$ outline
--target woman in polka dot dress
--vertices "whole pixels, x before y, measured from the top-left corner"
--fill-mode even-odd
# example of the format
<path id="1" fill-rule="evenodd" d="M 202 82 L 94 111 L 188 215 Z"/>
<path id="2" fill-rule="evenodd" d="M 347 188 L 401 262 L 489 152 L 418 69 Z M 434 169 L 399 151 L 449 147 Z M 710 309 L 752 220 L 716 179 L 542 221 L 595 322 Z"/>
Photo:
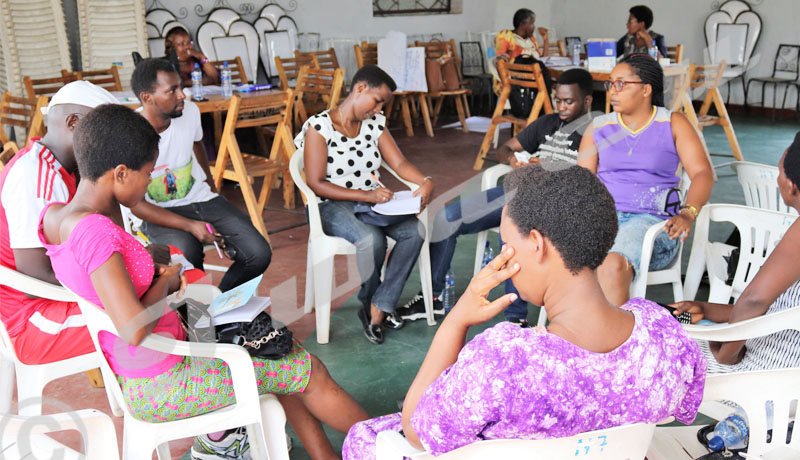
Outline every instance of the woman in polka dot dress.
<path id="1" fill-rule="evenodd" d="M 146 120 L 127 107 L 116 105 L 102 105 L 81 119 L 74 136 L 75 154 L 81 178 L 76 194 L 70 203 L 54 203 L 43 210 L 40 222 L 39 236 L 50 258 L 56 278 L 78 295 L 106 310 L 121 336 L 101 333 L 98 337 L 100 348 L 118 380 L 127 405 L 135 418 L 155 423 L 195 416 L 236 403 L 228 364 L 218 359 L 167 354 L 137 346 L 151 333 L 186 341 L 186 335 L 176 312 L 166 306 L 165 297 L 186 285 L 178 265 L 166 267 L 155 264 L 144 247 L 121 228 L 120 204 L 131 208 L 143 199 L 158 152 L 158 135 Z M 367 418 L 367 414 L 331 377 L 323 364 L 296 341 L 291 352 L 279 360 L 252 358 L 259 394 L 275 393 L 285 409 L 287 418 L 313 459 L 337 458 L 318 421 L 346 433 L 354 423 Z M 233 446 L 245 450 L 246 442 L 236 429 L 225 432 L 198 437 L 192 450 L 192 459 L 219 458 L 213 454 Z"/>
<path id="2" fill-rule="evenodd" d="M 382 226 L 365 223 L 357 217 L 353 207 L 361 203 L 382 203 L 391 199 L 393 193 L 379 182 L 379 169 L 383 160 L 404 179 L 421 185 L 414 195 L 421 196 L 422 208 L 427 205 L 432 195 L 434 185 L 430 176 L 423 175 L 403 156 L 386 127 L 386 118 L 381 113 L 383 106 L 391 97 L 396 85 L 390 76 L 376 66 L 364 66 L 353 77 L 351 91 L 343 103 L 336 108 L 310 117 L 295 140 L 298 147 L 304 149 L 304 167 L 308 185 L 323 201 L 319 206 L 323 230 L 326 234 L 346 239 L 357 247 L 357 260 L 362 283 L 359 295 L 362 307 L 358 312 L 367 339 L 376 344 L 383 343 L 383 326 L 395 329 L 402 327 L 403 321 L 395 311 L 395 307 L 407 279 L 417 259 L 424 240 L 424 232 L 416 216 L 410 215 L 400 222 Z M 396 241 L 388 261 L 383 282 L 380 275 L 387 249 L 386 236 Z"/>

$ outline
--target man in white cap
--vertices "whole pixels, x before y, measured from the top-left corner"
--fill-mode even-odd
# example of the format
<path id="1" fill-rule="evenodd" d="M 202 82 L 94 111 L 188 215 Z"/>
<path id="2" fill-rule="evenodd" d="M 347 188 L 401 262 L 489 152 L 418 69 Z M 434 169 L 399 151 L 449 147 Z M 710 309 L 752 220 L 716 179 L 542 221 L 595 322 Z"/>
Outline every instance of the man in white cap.
<path id="1" fill-rule="evenodd" d="M 76 81 L 66 85 L 57 92 L 43 111 L 48 132 L 44 138 L 33 138 L 28 146 L 19 151 L 0 174 L 0 264 L 35 278 L 58 285 L 48 257 L 38 237 L 38 223 L 41 212 L 49 202 L 69 202 L 75 194 L 77 166 L 73 150 L 73 131 L 78 121 L 98 105 L 110 103 L 115 104 L 119 101 L 106 90 L 86 81 Z M 94 347 L 76 303 L 29 297 L 22 293 L 6 286 L 0 286 L 0 317 L 13 343 L 19 360 L 27 364 L 42 364 L 94 352 Z"/>

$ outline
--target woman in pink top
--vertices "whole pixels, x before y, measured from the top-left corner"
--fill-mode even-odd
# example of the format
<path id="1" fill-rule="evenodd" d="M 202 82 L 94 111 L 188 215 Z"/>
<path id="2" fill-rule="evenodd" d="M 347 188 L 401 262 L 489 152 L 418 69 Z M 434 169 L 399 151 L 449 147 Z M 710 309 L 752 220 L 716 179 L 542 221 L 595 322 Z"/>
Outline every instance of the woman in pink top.
<path id="1" fill-rule="evenodd" d="M 136 418 L 154 422 L 165 421 L 194 416 L 235 403 L 235 397 L 227 364 L 220 360 L 195 357 L 183 357 L 155 352 L 138 346 L 149 333 L 156 333 L 184 341 L 185 335 L 176 313 L 167 307 L 159 318 L 144 324 L 146 306 L 157 305 L 168 295 L 185 287 L 179 266 L 157 266 L 144 248 L 121 228 L 120 204 L 131 207 L 143 199 L 158 152 L 159 136 L 144 118 L 124 106 L 103 105 L 88 114 L 77 126 L 74 137 L 75 154 L 82 180 L 72 201 L 67 204 L 55 203 L 43 210 L 39 232 L 59 281 L 80 296 L 104 308 L 123 337 L 107 334 L 99 338 L 102 350 L 117 376 L 128 405 Z M 252 358 L 260 393 L 276 393 L 286 411 L 287 418 L 312 458 L 337 458 L 320 425 L 319 420 L 344 433 L 356 422 L 367 418 L 365 411 L 333 381 L 322 363 L 295 342 L 292 352 L 279 360 Z M 244 456 L 247 445 L 242 430 L 231 430 L 214 437 L 198 437 L 192 450 L 193 458 L 213 458 L 222 452 Z"/>

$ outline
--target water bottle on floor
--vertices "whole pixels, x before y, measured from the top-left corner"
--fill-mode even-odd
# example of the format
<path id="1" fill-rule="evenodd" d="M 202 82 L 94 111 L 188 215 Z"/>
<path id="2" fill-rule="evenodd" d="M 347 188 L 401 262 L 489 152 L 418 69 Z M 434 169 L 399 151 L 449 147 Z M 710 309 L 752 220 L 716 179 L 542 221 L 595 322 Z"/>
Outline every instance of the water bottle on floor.
<path id="1" fill-rule="evenodd" d="M 493 249 L 492 248 L 489 242 L 490 241 L 487 241 L 485 247 L 484 253 L 481 266 L 484 267 L 490 262 L 494 259 Z"/>
<path id="2" fill-rule="evenodd" d="M 446 312 L 450 311 L 454 305 L 455 299 L 454 283 L 455 283 L 453 271 L 449 270 L 445 277 L 445 286 L 443 292 L 441 296 L 443 306 Z"/>
<path id="3" fill-rule="evenodd" d="M 747 446 L 749 431 L 748 420 L 745 412 L 739 406 L 736 411 L 717 424 L 708 445 L 712 451 L 718 451 L 724 448 L 729 449 L 740 449 Z"/>
<path id="4" fill-rule="evenodd" d="M 658 61 L 658 54 L 659 52 L 655 40 L 652 40 L 651 46 L 649 48 L 649 54 L 654 60 Z"/>
<path id="5" fill-rule="evenodd" d="M 193 100 L 203 100 L 202 73 L 199 66 L 196 62 L 193 69 L 191 73 L 192 86 L 191 91 Z"/>
<path id="6" fill-rule="evenodd" d="M 223 64 L 223 68 L 221 72 L 221 79 L 222 93 L 224 97 L 229 98 L 232 96 L 232 92 L 231 71 L 226 60 Z"/>

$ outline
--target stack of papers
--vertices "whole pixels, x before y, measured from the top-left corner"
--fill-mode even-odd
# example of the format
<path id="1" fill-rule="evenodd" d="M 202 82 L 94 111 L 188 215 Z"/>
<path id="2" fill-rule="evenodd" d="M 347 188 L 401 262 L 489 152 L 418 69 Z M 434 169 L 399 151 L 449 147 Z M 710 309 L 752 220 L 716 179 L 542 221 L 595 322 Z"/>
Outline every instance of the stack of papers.
<path id="1" fill-rule="evenodd" d="M 218 315 L 213 316 L 213 321 L 214 325 L 218 325 L 227 324 L 235 322 L 250 322 L 260 313 L 271 305 L 271 299 L 267 297 L 252 296 L 245 304 L 234 309 Z M 199 328 L 205 328 L 211 326 L 211 318 L 204 316 L 197 321 L 194 327 Z"/>
<path id="2" fill-rule="evenodd" d="M 413 196 L 413 192 L 409 190 L 396 192 L 390 201 L 372 206 L 372 210 L 379 214 L 388 215 L 399 215 L 416 214 L 420 212 L 421 204 L 421 196 Z"/>
<path id="3" fill-rule="evenodd" d="M 259 297 L 254 295 L 263 275 L 259 276 L 228 291 L 216 297 L 208 309 L 209 316 L 202 317 L 195 323 L 194 327 L 201 328 L 210 327 L 212 320 L 214 325 L 228 324 L 234 322 L 250 322 L 261 312 L 271 305 L 271 299 L 267 297 Z"/>

